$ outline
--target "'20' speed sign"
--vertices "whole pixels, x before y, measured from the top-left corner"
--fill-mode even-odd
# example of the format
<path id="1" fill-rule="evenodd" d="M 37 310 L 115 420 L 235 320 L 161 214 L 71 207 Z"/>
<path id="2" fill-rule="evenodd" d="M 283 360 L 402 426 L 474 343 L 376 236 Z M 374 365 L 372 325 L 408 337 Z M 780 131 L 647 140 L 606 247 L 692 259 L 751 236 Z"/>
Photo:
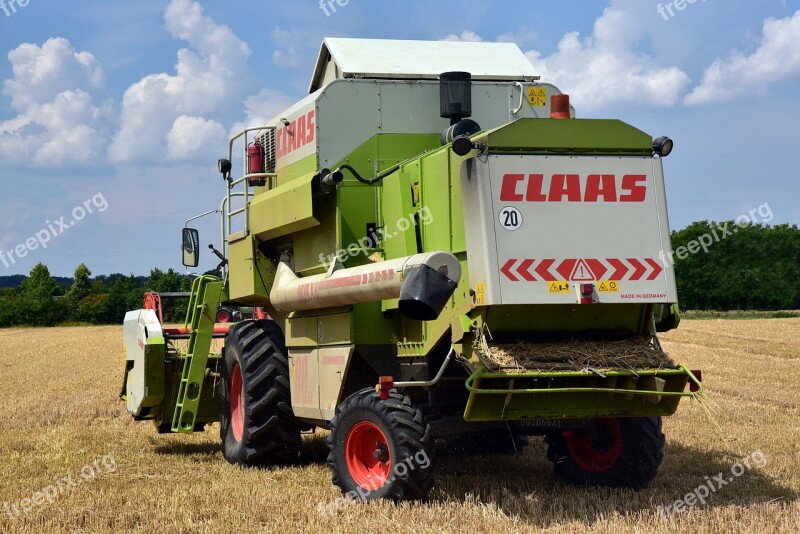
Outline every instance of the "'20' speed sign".
<path id="1" fill-rule="evenodd" d="M 521 212 L 516 208 L 508 206 L 500 210 L 499 217 L 499 222 L 502 227 L 507 230 L 512 231 L 518 230 L 522 226 L 523 220 Z"/>

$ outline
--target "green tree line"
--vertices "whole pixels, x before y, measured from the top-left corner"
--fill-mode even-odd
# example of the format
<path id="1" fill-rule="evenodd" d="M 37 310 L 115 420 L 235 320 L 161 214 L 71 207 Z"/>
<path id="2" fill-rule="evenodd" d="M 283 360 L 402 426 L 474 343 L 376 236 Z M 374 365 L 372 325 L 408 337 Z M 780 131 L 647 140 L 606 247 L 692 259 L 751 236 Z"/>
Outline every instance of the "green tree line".
<path id="1" fill-rule="evenodd" d="M 171 269 L 165 272 L 154 268 L 147 279 L 118 274 L 92 278 L 92 273 L 84 263 L 76 268 L 71 285 L 63 285 L 56 282 L 45 265 L 40 263 L 34 267 L 29 276 L 20 283 L 19 287 L 0 289 L 0 327 L 19 326 L 51 326 L 65 323 L 120 324 L 126 312 L 142 308 L 144 293 L 149 291 L 166 292 L 189 291 L 191 284 L 191 279 Z M 163 301 L 165 320 L 171 322 L 183 322 L 186 302 Z"/>
<path id="2" fill-rule="evenodd" d="M 732 221 L 717 222 L 699 221 L 681 230 L 672 232 L 672 245 L 679 299 L 682 309 L 703 310 L 762 310 L 766 311 L 800 309 L 800 228 L 795 225 L 736 224 Z"/>
<path id="3" fill-rule="evenodd" d="M 672 250 L 663 260 L 674 263 L 681 309 L 702 310 L 762 310 L 767 311 L 800 309 L 800 229 L 795 225 L 736 225 L 733 221 L 721 222 L 700 221 L 672 233 Z M 25 325 L 36 326 L 50 326 L 65 323 L 120 324 L 127 311 L 142 308 L 144 293 L 148 291 L 166 292 L 189 291 L 191 279 L 171 269 L 164 271 L 153 269 L 147 278 L 119 274 L 93 277 L 87 265 L 78 265 L 70 285 L 56 282 L 45 265 L 39 263 L 17 287 L 0 289 L 0 327 Z M 165 321 L 182 322 L 185 311 L 185 301 L 164 301 Z"/>

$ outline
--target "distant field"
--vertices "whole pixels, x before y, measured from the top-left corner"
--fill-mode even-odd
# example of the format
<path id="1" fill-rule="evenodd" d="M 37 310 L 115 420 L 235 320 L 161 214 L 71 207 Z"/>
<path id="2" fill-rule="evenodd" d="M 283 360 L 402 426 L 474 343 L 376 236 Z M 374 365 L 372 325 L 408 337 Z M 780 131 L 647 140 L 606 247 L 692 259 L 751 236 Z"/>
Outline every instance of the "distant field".
<path id="1" fill-rule="evenodd" d="M 747 311 L 743 310 L 727 311 L 693 311 L 688 311 L 682 312 L 682 317 L 689 320 L 702 319 L 777 319 L 800 318 L 800 310 L 770 311 Z"/>
<path id="2" fill-rule="evenodd" d="M 326 452 L 321 436 L 306 438 L 304 466 L 269 470 L 235 468 L 224 462 L 218 447 L 217 425 L 195 436 L 158 436 L 150 424 L 132 422 L 117 397 L 122 380 L 121 327 L 0 330 L 0 532 L 240 532 L 472 532 L 547 531 L 590 532 L 800 532 L 800 318 L 763 320 L 701 320 L 684 322 L 678 331 L 663 335 L 664 346 L 674 359 L 703 370 L 706 385 L 719 409 L 716 418 L 720 430 L 710 423 L 696 402 L 684 402 L 675 417 L 665 419 L 666 459 L 651 487 L 642 491 L 571 488 L 555 480 L 539 439 L 519 458 L 441 459 L 437 485 L 428 503 L 397 505 L 385 502 L 342 506 L 324 463 Z M 665 518 L 657 513 L 657 506 L 672 504 L 722 472 L 729 478 L 734 462 L 757 451 L 763 452 L 767 466 L 747 470 L 689 511 Z M 70 476 L 77 485 L 17 518 L 4 504 L 13 505 Z"/>

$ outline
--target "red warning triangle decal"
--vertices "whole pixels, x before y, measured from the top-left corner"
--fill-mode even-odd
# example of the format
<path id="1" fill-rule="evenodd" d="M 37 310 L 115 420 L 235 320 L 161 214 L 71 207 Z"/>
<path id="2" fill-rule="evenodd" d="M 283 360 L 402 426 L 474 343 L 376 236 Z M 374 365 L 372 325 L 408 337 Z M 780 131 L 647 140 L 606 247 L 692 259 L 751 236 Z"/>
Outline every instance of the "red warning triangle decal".
<path id="1" fill-rule="evenodd" d="M 595 279 L 594 275 L 585 260 L 581 259 L 577 263 L 570 276 L 570 280 L 575 281 L 594 281 Z"/>

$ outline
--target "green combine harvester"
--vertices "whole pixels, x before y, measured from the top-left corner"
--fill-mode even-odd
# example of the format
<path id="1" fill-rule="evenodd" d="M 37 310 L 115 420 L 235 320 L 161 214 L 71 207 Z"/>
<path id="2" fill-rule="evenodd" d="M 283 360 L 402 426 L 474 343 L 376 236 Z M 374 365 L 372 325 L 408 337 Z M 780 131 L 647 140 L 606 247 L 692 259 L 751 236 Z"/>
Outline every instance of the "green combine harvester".
<path id="1" fill-rule="evenodd" d="M 300 457 L 301 434 L 319 428 L 330 430 L 328 463 L 340 490 L 358 498 L 425 499 L 434 484 L 434 456 L 438 454 L 507 454 L 521 451 L 530 435 L 544 435 L 556 476 L 572 484 L 643 488 L 654 478 L 664 456 L 661 417 L 674 414 L 681 398 L 701 391 L 701 374 L 673 362 L 662 350 L 656 334 L 679 325 L 674 271 L 663 255 L 671 249 L 662 161 L 672 150 L 672 140 L 653 137 L 619 120 L 578 120 L 566 94 L 544 82 L 514 44 L 336 39 L 324 39 L 307 96 L 268 123 L 246 129 L 230 140 L 227 157 L 218 162 L 226 187 L 220 210 L 222 229 L 217 276 L 196 276 L 184 326 L 165 327 L 153 307 L 128 313 L 125 320 L 126 375 L 122 396 L 135 420 L 152 420 L 160 432 L 192 433 L 219 421 L 225 459 L 236 465 L 263 466 L 295 463 Z M 214 324 L 219 305 L 264 308 L 268 317 L 224 325 Z M 183 231 L 183 264 L 198 267 L 201 239 L 189 220 Z M 212 354 L 213 338 L 224 338 L 224 350 Z"/>

